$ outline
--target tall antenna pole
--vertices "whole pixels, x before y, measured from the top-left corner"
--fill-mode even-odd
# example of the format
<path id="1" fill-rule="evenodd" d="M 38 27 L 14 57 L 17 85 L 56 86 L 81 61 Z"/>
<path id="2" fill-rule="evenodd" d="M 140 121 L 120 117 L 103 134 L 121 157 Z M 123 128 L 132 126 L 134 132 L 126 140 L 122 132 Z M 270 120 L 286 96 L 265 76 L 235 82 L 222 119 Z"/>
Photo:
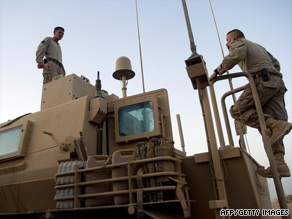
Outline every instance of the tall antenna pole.
<path id="1" fill-rule="evenodd" d="M 139 26 L 138 13 L 137 0 L 135 1 L 136 3 L 136 11 L 137 23 L 138 37 L 139 45 L 140 61 L 141 67 L 142 81 L 143 89 L 143 93 L 145 93 L 144 77 L 143 70 L 142 55 L 141 48 L 140 35 Z"/>
<path id="2" fill-rule="evenodd" d="M 207 72 L 199 69 L 205 69 L 205 63 L 202 57 L 196 53 L 196 47 L 194 42 L 189 19 L 185 0 L 182 0 L 186 21 L 190 40 L 191 46 L 192 56 L 186 61 L 188 74 L 191 75 L 191 79 L 194 89 L 198 89 L 199 97 L 202 110 L 204 123 L 206 132 L 207 143 L 210 157 L 209 161 L 210 163 L 210 168 L 212 168 L 213 177 L 216 187 L 215 196 L 219 195 L 218 196 L 218 200 L 213 200 L 208 203 L 219 203 L 223 204 L 222 207 L 228 208 L 228 204 L 226 191 L 224 177 L 223 168 L 220 159 L 216 141 L 215 133 L 209 100 L 208 93 L 206 88 L 208 84 L 204 84 L 203 80 L 208 81 Z M 219 218 L 220 213 L 219 208 L 215 208 L 216 218 Z M 197 76 L 199 72 L 199 76 Z"/>
<path id="3" fill-rule="evenodd" d="M 190 23 L 189 17 L 186 4 L 185 0 L 182 0 L 183 7 L 186 21 L 188 32 L 190 42 L 190 46 L 192 54 L 196 54 L 197 53 L 196 50 L 196 45 L 195 45 L 193 36 Z"/>
<path id="4" fill-rule="evenodd" d="M 223 58 L 225 58 L 225 55 L 224 54 L 222 45 L 218 29 L 215 17 L 212 6 L 211 1 L 212 0 L 209 0 L 211 10 L 213 17 L 214 22 L 216 29 L 216 33 L 217 31 L 218 38 L 220 45 Z M 227 79 L 229 80 L 230 89 L 233 90 L 232 78 L 231 80 L 231 78 Z M 236 97 L 234 93 L 232 95 L 234 103 L 236 102 Z M 227 71 L 227 74 L 229 74 L 229 71 Z"/>

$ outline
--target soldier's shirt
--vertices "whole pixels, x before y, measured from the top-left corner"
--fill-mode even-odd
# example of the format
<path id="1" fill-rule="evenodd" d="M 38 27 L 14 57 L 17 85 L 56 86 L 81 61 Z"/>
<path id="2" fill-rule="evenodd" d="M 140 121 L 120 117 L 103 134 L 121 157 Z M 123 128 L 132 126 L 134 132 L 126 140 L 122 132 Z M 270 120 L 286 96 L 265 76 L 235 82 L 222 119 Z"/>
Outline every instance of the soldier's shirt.
<path id="1" fill-rule="evenodd" d="M 62 63 L 62 52 L 59 43 L 55 42 L 52 37 L 46 37 L 39 45 L 36 52 L 36 61 L 37 63 L 42 62 L 44 57 L 48 58 L 52 58 Z"/>
<path id="2" fill-rule="evenodd" d="M 232 68 L 233 68 L 237 63 L 243 72 L 248 72 L 252 74 L 260 71 L 265 68 L 270 72 L 277 74 L 281 76 L 280 69 L 280 63 L 268 52 L 267 52 L 265 48 L 258 44 L 252 42 L 243 38 L 235 39 L 230 41 L 229 45 L 229 54 L 224 58 L 222 62 L 217 69 L 220 75 L 224 73 Z"/>

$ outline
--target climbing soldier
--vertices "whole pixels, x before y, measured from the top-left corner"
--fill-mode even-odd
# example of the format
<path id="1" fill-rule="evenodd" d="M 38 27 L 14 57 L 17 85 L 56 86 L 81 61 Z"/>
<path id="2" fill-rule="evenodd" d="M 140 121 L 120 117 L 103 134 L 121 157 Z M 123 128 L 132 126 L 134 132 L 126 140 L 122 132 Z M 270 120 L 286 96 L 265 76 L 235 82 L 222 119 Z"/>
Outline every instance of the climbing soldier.
<path id="1" fill-rule="evenodd" d="M 285 151 L 283 140 L 284 136 L 290 132 L 292 128 L 292 124 L 287 122 L 288 117 L 284 101 L 284 96 L 286 89 L 280 71 L 280 63 L 268 52 L 261 46 L 245 39 L 244 34 L 239 30 L 235 29 L 227 33 L 227 43 L 226 45 L 229 50 L 229 54 L 223 60 L 219 67 L 214 70 L 214 73 L 210 76 L 210 80 L 214 79 L 219 75 L 221 75 L 238 64 L 243 72 L 247 72 L 253 76 L 257 89 L 267 127 L 269 129 L 270 133 L 269 137 L 278 172 L 283 177 L 290 177 L 290 171 L 284 159 Z M 250 85 L 247 84 L 244 91 L 234 105 L 230 109 L 231 116 L 236 120 L 242 121 L 246 125 L 257 129 L 261 132 L 259 123 L 251 90 Z M 271 168 L 264 169 L 262 166 L 257 172 L 262 176 L 267 177 L 272 177 Z"/>

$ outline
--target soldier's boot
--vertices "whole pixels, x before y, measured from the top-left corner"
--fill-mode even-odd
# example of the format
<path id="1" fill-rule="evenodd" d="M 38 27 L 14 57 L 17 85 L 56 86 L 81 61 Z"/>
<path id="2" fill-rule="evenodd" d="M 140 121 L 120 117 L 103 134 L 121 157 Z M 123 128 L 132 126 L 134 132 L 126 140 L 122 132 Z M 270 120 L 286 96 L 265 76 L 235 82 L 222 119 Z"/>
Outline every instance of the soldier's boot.
<path id="1" fill-rule="evenodd" d="M 283 177 L 290 177 L 290 172 L 289 168 L 285 162 L 284 158 L 284 154 L 282 153 L 278 153 L 274 154 L 274 155 L 276 163 L 277 170 L 280 176 Z M 266 169 L 263 168 L 265 167 L 260 167 L 257 169 L 257 173 L 262 176 L 267 178 L 271 178 L 273 177 L 271 169 L 271 167 L 269 167 Z"/>
<path id="2" fill-rule="evenodd" d="M 272 145 L 283 138 L 284 136 L 290 132 L 292 128 L 292 124 L 282 120 L 276 120 L 272 118 L 268 118 L 266 121 L 266 123 L 267 127 L 271 130 L 270 139 L 270 144 Z"/>

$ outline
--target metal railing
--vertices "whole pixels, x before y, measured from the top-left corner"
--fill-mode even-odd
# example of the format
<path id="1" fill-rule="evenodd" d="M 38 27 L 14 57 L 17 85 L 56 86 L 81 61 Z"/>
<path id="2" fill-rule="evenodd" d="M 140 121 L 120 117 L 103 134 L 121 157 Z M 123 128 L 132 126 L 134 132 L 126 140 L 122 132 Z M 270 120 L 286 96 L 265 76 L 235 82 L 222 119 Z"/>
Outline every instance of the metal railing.
<path id="1" fill-rule="evenodd" d="M 188 195 L 186 195 L 184 200 L 179 199 L 175 195 L 179 185 L 178 185 L 177 181 L 185 182 L 183 179 L 184 177 L 181 171 L 180 159 L 168 156 L 163 156 L 159 157 L 136 160 L 121 163 L 82 169 L 78 169 L 77 164 L 73 171 L 58 173 L 55 176 L 56 182 L 61 180 L 56 179 L 61 178 L 71 177 L 70 183 L 66 184 L 60 184 L 55 186 L 56 194 L 55 199 L 57 203 L 57 208 L 62 209 L 85 208 L 89 206 L 84 205 L 84 200 L 92 198 L 102 198 L 111 196 L 114 201 L 114 196 L 127 195 L 127 200 L 120 205 L 127 205 L 129 207 L 134 206 L 138 204 L 138 192 L 142 190 L 142 194 L 156 193 L 157 200 L 148 200 L 146 201 L 142 199 L 143 204 L 160 203 L 179 203 L 182 205 L 188 206 L 188 212 L 190 212 L 190 204 L 188 199 Z M 141 168 L 149 163 L 153 163 L 157 164 L 161 162 L 169 162 L 173 163 L 174 171 L 163 170 L 150 173 L 139 173 L 138 169 Z M 168 180 L 174 182 L 169 184 L 158 184 L 155 186 L 147 186 L 143 185 L 143 181 L 149 180 L 154 178 L 157 179 L 165 176 Z M 109 191 L 91 192 L 85 192 L 85 188 L 88 186 L 98 186 L 105 183 L 113 185 Z M 100 171 L 105 171 L 106 169 L 110 173 L 107 178 L 90 180 L 86 180 L 85 175 L 95 171 L 96 177 L 99 170 Z M 112 177 L 112 171 L 120 169 L 119 168 L 127 169 L 127 175 L 116 177 Z M 173 194 L 174 199 L 163 199 L 162 192 L 169 191 Z M 127 185 L 120 189 L 114 189 L 114 183 L 123 183 Z M 68 201 L 73 205 L 69 206 L 58 207 L 58 203 L 68 203 Z M 65 191 L 67 190 L 71 190 L 71 194 L 59 195 L 61 191 Z M 107 204 L 100 203 L 96 206 L 100 207 L 105 206 L 109 207 L 109 205 Z M 137 184 L 139 179 L 143 186 Z M 121 204 L 115 204 L 114 202 L 111 204 L 116 206 Z"/>
<path id="2" fill-rule="evenodd" d="M 272 150 L 266 125 L 262 109 L 254 79 L 251 74 L 243 72 L 238 72 L 240 73 L 235 73 L 218 77 L 211 81 L 210 82 L 210 94 L 213 106 L 214 113 L 218 135 L 221 147 L 225 146 L 222 128 L 218 109 L 214 89 L 214 83 L 218 81 L 233 78 L 242 77 L 246 77 L 249 82 L 251 89 L 259 122 L 263 142 L 266 153 L 269 161 L 278 198 L 281 209 L 288 209 L 287 204 L 285 198 L 285 196 L 280 178 L 276 165 Z M 230 145 L 234 146 L 227 114 L 226 110 L 223 110 L 224 114 L 225 122 L 227 129 L 228 136 Z M 228 95 L 232 93 L 241 91 L 244 87 L 241 87 L 230 91 L 223 96 L 224 98 Z M 244 141 L 243 137 L 241 140 Z"/>

